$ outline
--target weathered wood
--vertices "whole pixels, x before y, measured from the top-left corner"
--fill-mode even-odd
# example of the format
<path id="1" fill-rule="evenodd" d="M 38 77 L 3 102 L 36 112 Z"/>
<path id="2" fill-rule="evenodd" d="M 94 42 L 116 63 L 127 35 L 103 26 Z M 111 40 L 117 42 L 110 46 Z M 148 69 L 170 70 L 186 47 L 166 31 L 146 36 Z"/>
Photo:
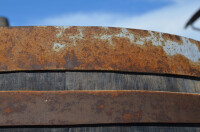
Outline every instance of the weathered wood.
<path id="1" fill-rule="evenodd" d="M 178 76 L 168 76 L 146 75 L 142 75 L 130 73 L 125 73 L 103 72 L 63 72 L 32 72 L 0 73 L 0 91 L 6 90 L 4 91 L 11 90 L 147 90 L 164 91 L 179 92 L 196 93 L 200 93 L 200 83 L 199 78 L 189 78 Z"/>
<path id="2" fill-rule="evenodd" d="M 171 76 L 144 75 L 135 74 L 131 73 L 125 73 L 103 72 L 59 72 L 55 71 L 53 72 L 33 72 L 0 73 L 0 90 L 48 90 L 104 90 L 115 90 L 119 89 L 130 90 L 149 90 L 166 91 L 179 92 L 196 93 L 200 93 L 200 78 L 189 78 L 178 76 L 177 77 Z M 87 131 L 91 132 L 95 131 L 99 132 L 103 132 L 134 131 L 144 131 L 148 132 L 161 131 L 167 131 L 174 132 L 181 131 L 179 132 L 186 131 L 196 132 L 200 131 L 200 125 L 189 125 L 181 124 L 177 125 L 171 124 L 166 125 L 162 124 L 154 125 L 156 124 L 149 124 L 145 125 L 137 124 L 120 124 L 112 125 L 80 126 L 70 126 L 48 127 L 20 127 L 6 128 L 1 127 L 0 131 L 12 132 L 21 131 L 19 132 L 34 131 L 54 132 L 61 131 L 67 131 L 71 132 L 82 131 Z"/>

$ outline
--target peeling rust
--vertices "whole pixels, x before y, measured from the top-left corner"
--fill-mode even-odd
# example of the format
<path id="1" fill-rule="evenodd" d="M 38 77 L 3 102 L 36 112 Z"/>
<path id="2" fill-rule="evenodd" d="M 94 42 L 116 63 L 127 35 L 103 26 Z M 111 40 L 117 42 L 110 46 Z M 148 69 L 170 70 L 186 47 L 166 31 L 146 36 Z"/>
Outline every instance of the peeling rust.
<path id="1" fill-rule="evenodd" d="M 66 26 L 64 27 L 3 27 L 0 28 L 0 71 L 12 71 L 35 70 L 56 70 L 54 69 L 63 70 L 107 70 L 135 72 L 142 72 L 166 74 L 174 74 L 191 76 L 200 77 L 200 42 L 190 39 L 174 35 L 150 31 L 122 28 L 100 27 L 74 27 Z"/>
<path id="2" fill-rule="evenodd" d="M 200 113 L 199 115 L 200 107 L 200 94 L 187 94 L 183 93 L 163 92 L 149 91 L 119 90 L 113 91 L 0 91 L 0 126 L 25 125 L 69 125 L 88 124 L 111 123 L 200 123 Z"/>

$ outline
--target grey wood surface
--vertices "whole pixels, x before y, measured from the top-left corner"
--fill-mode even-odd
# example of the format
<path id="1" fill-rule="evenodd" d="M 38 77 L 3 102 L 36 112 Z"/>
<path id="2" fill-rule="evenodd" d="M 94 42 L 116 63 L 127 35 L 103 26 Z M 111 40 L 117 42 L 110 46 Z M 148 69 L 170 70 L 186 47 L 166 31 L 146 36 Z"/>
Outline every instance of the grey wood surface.
<path id="1" fill-rule="evenodd" d="M 130 73 L 98 72 L 64 72 L 54 71 L 52 72 L 18 72 L 4 73 L 0 73 L 0 91 L 15 90 L 120 90 L 149 90 L 164 91 L 179 92 L 196 93 L 200 93 L 200 78 L 189 78 L 178 76 L 168 76 L 146 75 L 142 75 Z M 45 127 L 41 126 L 35 127 L 28 126 L 24 127 L 1 127 L 0 131 L 11 132 L 26 132 L 30 131 L 37 132 L 79 132 L 77 131 L 86 132 L 84 131 L 91 132 L 95 131 L 98 132 L 119 132 L 123 131 L 130 132 L 134 131 L 139 132 L 161 132 L 199 132 L 200 128 L 199 124 L 166 124 L 124 124 L 126 125 L 119 124 L 103 125 L 94 125 L 72 126 L 57 126 Z"/>

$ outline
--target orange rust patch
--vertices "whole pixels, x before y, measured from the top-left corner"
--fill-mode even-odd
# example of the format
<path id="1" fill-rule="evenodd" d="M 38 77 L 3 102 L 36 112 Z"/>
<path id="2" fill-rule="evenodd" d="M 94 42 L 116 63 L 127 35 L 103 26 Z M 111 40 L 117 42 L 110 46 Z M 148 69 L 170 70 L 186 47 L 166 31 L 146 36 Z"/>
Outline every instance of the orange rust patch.
<path id="1" fill-rule="evenodd" d="M 121 28 L 113 28 L 91 27 L 71 27 L 64 29 L 53 27 L 15 27 L 11 29 L 4 27 L 0 33 L 0 59 L 0 71 L 31 70 L 107 70 L 123 71 L 134 72 L 146 72 L 151 73 L 174 74 L 193 76 L 200 77 L 200 62 L 193 62 L 184 56 L 179 54 L 171 56 L 167 55 L 161 46 L 153 46 L 151 41 L 144 41 L 144 45 L 137 44 L 137 39 L 150 36 L 149 32 L 141 30 L 127 29 L 128 33 L 123 33 Z M 166 34 L 162 34 L 163 39 L 181 43 L 178 36 Z M 57 52 L 53 52 L 52 49 L 55 43 L 64 44 L 68 44 Z M 131 32 L 134 37 L 134 41 L 131 41 L 129 37 Z M 155 37 L 159 38 L 159 33 L 153 32 Z M 57 37 L 57 35 L 61 29 L 63 34 Z M 111 35 L 112 39 L 106 39 L 106 35 Z M 195 41 L 195 44 L 200 44 L 199 42 Z"/>
<path id="2" fill-rule="evenodd" d="M 11 109 L 9 107 L 5 109 L 5 111 L 7 114 L 11 113 Z"/>
<path id="3" fill-rule="evenodd" d="M 162 38 L 166 40 L 170 40 L 171 41 L 176 42 L 181 45 L 182 45 L 183 41 L 182 43 L 182 38 L 180 36 L 168 34 L 162 34 Z"/>
<path id="4" fill-rule="evenodd" d="M 99 108 L 99 109 L 103 109 L 104 107 L 104 105 L 100 105 Z"/>
<path id="5" fill-rule="evenodd" d="M 120 95 L 119 94 L 118 92 L 113 92 L 111 93 L 112 97 L 116 97 Z"/>
<path id="6" fill-rule="evenodd" d="M 123 115 L 123 119 L 127 121 L 128 121 L 132 120 L 133 116 L 133 114 L 131 114 L 127 113 Z"/>
<path id="7" fill-rule="evenodd" d="M 146 30 L 140 30 L 134 29 L 136 30 L 130 29 L 128 29 L 130 32 L 138 36 L 142 37 L 146 37 L 150 36 L 150 33 Z"/>
<path id="8" fill-rule="evenodd" d="M 142 112 L 140 111 L 133 113 L 125 113 L 123 116 L 124 121 L 137 121 L 141 120 L 142 116 Z"/>

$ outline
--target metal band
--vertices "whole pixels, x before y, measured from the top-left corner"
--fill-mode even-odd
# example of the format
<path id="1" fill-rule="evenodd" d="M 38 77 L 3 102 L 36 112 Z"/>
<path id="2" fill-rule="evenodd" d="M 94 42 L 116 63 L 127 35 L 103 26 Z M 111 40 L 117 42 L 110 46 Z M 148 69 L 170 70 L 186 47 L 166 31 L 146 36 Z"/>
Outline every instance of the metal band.
<path id="1" fill-rule="evenodd" d="M 149 31 L 122 28 L 100 27 L 0 27 L 0 71 L 13 71 L 36 70 L 103 70 L 116 71 L 141 72 L 163 74 L 173 74 L 200 77 L 200 42 L 190 39 L 174 35 Z"/>
<path id="2" fill-rule="evenodd" d="M 200 94 L 187 94 L 179 93 L 144 91 L 115 91 L 34 91 L 30 92 L 24 91 L 4 92 L 0 92 L 0 126 L 21 125 L 68 125 L 87 124 L 110 123 L 200 123 L 200 113 L 199 115 L 200 107 Z"/>

